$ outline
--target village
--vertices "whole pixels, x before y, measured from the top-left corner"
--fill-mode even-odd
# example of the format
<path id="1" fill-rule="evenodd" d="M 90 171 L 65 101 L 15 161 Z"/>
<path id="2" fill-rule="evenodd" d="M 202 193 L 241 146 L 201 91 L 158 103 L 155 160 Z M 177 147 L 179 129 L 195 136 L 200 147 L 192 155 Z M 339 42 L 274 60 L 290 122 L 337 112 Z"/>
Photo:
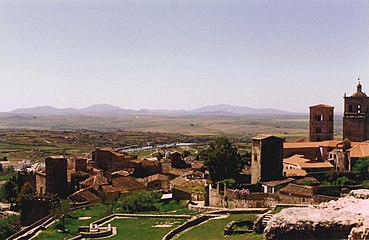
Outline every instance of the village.
<path id="1" fill-rule="evenodd" d="M 369 98 L 363 91 L 359 81 L 356 92 L 349 96 L 344 95 L 343 140 L 334 139 L 334 107 L 323 104 L 310 106 L 309 137 L 296 142 L 287 142 L 282 138 L 271 135 L 259 135 L 252 138 L 251 155 L 238 168 L 234 167 L 231 175 L 225 170 L 219 173 L 219 169 L 230 168 L 221 156 L 217 163 L 206 161 L 210 154 L 193 154 L 189 151 L 167 151 L 161 156 L 140 159 L 129 151 L 109 147 L 96 149 L 88 156 L 50 156 L 40 163 L 23 162 L 17 170 L 16 186 L 23 195 L 18 197 L 9 198 L 9 205 L 3 204 L 3 210 L 17 210 L 16 198 L 18 201 L 22 230 L 6 239 L 29 239 L 36 236 L 39 231 L 45 229 L 51 218 L 55 218 L 55 214 L 50 214 L 54 208 L 64 200 L 69 204 L 68 209 L 79 209 L 96 204 L 114 204 L 122 197 L 141 191 L 152 191 L 160 193 L 162 202 L 179 201 L 187 200 L 187 208 L 196 212 L 225 211 L 262 211 L 261 217 L 253 222 L 251 230 L 262 233 L 272 215 L 268 210 L 283 206 L 301 206 L 316 205 L 346 196 L 352 190 L 368 188 L 367 169 L 360 176 L 358 166 L 369 154 Z M 114 235 L 114 231 L 93 224 L 86 228 L 81 227 L 80 237 L 96 238 Z M 232 151 L 228 138 L 218 138 L 208 152 L 215 152 L 222 148 L 230 148 L 223 151 Z M 2 169 L 6 169 L 11 162 L 2 161 Z"/>

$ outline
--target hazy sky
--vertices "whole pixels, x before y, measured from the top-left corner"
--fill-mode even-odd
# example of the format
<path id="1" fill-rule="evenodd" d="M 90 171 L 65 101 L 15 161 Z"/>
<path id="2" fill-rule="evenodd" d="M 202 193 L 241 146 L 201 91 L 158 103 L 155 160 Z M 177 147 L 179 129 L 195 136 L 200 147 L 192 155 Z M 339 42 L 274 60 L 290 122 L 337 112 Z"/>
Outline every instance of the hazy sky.
<path id="1" fill-rule="evenodd" d="M 261 108 L 271 107 L 291 111 L 306 112 L 309 106 L 318 103 L 327 103 L 335 106 L 337 112 L 342 110 L 344 92 L 351 94 L 356 90 L 357 78 L 361 76 L 364 91 L 369 93 L 368 0 L 193 0 L 114 1 L 110 0 L 90 1 L 59 1 L 51 0 L 27 1 L 1 0 L 0 5 L 0 111 L 6 111 L 21 107 L 31 107 L 39 105 L 49 105 L 57 107 L 84 107 L 98 103 L 108 103 L 124 108 L 139 109 L 143 108 L 192 109 L 206 105 L 223 103 Z"/>

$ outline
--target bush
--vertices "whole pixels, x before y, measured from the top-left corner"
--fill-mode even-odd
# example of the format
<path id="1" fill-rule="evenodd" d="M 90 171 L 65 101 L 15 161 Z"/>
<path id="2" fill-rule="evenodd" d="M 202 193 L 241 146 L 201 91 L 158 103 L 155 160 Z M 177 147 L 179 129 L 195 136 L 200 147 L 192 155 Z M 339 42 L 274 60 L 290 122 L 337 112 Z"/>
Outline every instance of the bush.
<path id="1" fill-rule="evenodd" d="M 10 216 L 8 217 L 0 220 L 0 239 L 5 239 L 15 233 L 19 230 L 20 230 L 20 223 L 19 216 Z"/>
<path id="2" fill-rule="evenodd" d="M 130 195 L 124 196 L 121 201 L 122 203 L 122 208 L 124 212 L 129 213 L 143 212 L 152 211 L 157 211 L 158 209 L 156 205 L 160 200 L 160 194 L 158 193 L 145 191 L 143 190 L 139 190 L 141 191 L 137 191 Z"/>
<path id="3" fill-rule="evenodd" d="M 362 188 L 367 189 L 369 189 L 369 180 L 365 181 L 363 181 L 362 186 Z"/>

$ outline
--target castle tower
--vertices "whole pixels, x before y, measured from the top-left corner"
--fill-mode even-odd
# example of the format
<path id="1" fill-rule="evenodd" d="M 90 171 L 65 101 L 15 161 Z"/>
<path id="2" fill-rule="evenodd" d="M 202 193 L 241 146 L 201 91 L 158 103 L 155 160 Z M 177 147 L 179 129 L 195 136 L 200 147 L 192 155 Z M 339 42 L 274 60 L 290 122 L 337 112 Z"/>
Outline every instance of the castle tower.
<path id="1" fill-rule="evenodd" d="M 310 129 L 309 134 L 310 138 L 310 142 L 315 142 L 329 140 L 333 140 L 333 136 L 334 116 L 334 107 L 328 105 L 322 104 L 318 104 L 320 105 L 315 105 L 310 107 Z"/>
<path id="2" fill-rule="evenodd" d="M 357 87 L 357 91 L 350 96 L 351 97 L 344 96 L 344 106 L 343 129 L 343 139 L 347 138 L 355 142 L 359 142 L 364 141 L 369 139 L 369 98 L 362 90 L 362 86 L 359 81 Z"/>
<path id="3" fill-rule="evenodd" d="M 52 157 L 48 157 L 45 159 L 46 171 L 46 192 L 58 194 L 61 197 L 66 197 L 67 195 L 67 158 L 63 156 L 50 156 Z"/>
<path id="4" fill-rule="evenodd" d="M 252 138 L 252 148 L 251 171 L 251 183 L 254 184 L 265 181 L 271 181 L 278 180 L 283 178 L 283 145 L 284 139 L 269 135 L 261 135 L 256 137 Z"/>

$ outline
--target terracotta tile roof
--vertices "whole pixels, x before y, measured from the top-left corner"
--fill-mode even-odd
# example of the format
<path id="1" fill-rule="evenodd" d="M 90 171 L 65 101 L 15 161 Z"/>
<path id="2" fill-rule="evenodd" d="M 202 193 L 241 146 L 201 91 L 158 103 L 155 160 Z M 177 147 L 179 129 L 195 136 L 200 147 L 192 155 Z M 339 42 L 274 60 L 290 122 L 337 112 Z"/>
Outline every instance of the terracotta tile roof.
<path id="1" fill-rule="evenodd" d="M 84 188 L 89 187 L 95 188 L 93 189 L 97 190 L 99 186 L 103 185 L 107 185 L 108 183 L 107 179 L 99 174 L 97 175 L 95 175 L 81 182 L 80 181 L 80 185 Z"/>
<path id="2" fill-rule="evenodd" d="M 166 181 L 169 180 L 169 177 L 165 175 L 161 174 L 155 174 L 147 177 L 147 182 L 150 182 L 158 180 L 162 181 Z"/>
<path id="3" fill-rule="evenodd" d="M 180 176 L 170 181 L 170 184 L 173 186 L 191 187 L 193 187 L 201 185 L 206 185 L 204 184 L 208 181 L 205 179 L 188 179 L 182 176 Z"/>
<path id="4" fill-rule="evenodd" d="M 325 104 L 317 104 L 319 105 L 314 105 L 309 107 L 309 108 L 318 107 L 329 108 L 333 108 L 335 107 Z"/>
<path id="5" fill-rule="evenodd" d="M 306 158 L 302 155 L 296 154 L 291 157 L 283 159 L 283 163 L 293 165 L 300 169 L 305 169 L 318 168 L 324 168 L 333 169 L 334 167 L 331 163 L 327 162 L 322 162 L 316 161 L 309 159 Z"/>
<path id="6" fill-rule="evenodd" d="M 358 158 L 367 157 L 369 156 L 369 143 L 365 142 L 362 143 L 357 145 L 353 147 L 349 150 L 350 152 L 350 157 L 354 158 Z"/>
<path id="7" fill-rule="evenodd" d="M 343 141 L 333 140 L 326 140 L 328 141 L 316 142 L 285 142 L 284 145 L 284 149 L 291 149 L 308 148 L 312 148 L 327 147 L 336 148 L 337 146 L 338 145 L 343 144 Z M 351 142 L 352 147 L 353 146 L 358 145 L 363 143 L 360 142 Z"/>
<path id="8" fill-rule="evenodd" d="M 111 185 L 104 185 L 103 187 L 102 185 L 102 190 L 106 193 L 128 193 L 130 192 L 124 189 L 118 188 Z"/>
<path id="9" fill-rule="evenodd" d="M 313 191 L 313 187 L 309 186 L 306 186 L 294 184 L 290 184 L 280 190 L 279 193 L 282 194 L 295 196 L 304 197 L 312 197 L 314 193 Z"/>
<path id="10" fill-rule="evenodd" d="M 191 165 L 191 169 L 199 169 L 203 167 L 204 167 L 204 163 L 201 161 L 194 161 Z"/>
<path id="11" fill-rule="evenodd" d="M 277 138 L 283 140 L 283 138 L 281 138 L 271 135 L 262 134 L 258 135 L 252 138 L 252 140 L 262 140 L 273 137 L 273 138 Z"/>
<path id="12" fill-rule="evenodd" d="M 337 147 L 335 146 L 341 142 L 342 141 L 329 140 L 331 141 L 315 142 L 285 142 L 284 145 L 284 149 L 291 149 L 308 148 L 318 148 L 322 146 L 329 147 Z"/>
<path id="13" fill-rule="evenodd" d="M 184 192 L 191 193 L 192 191 L 192 190 L 186 187 L 182 186 L 177 186 L 177 185 L 173 187 L 174 189 Z"/>
<path id="14" fill-rule="evenodd" d="M 270 187 L 274 187 L 280 185 L 281 185 L 292 182 L 296 179 L 290 178 L 286 178 L 286 179 L 271 181 L 265 182 L 261 182 L 262 185 L 265 185 Z"/>
<path id="15" fill-rule="evenodd" d="M 101 202 L 101 198 L 94 193 L 92 192 L 90 188 L 85 188 L 74 193 L 69 196 L 68 199 L 74 202 L 85 202 L 87 201 L 91 203 Z"/>
<path id="16" fill-rule="evenodd" d="M 174 169 L 172 168 L 169 172 L 169 173 L 177 176 L 181 176 L 192 173 L 192 171 L 187 169 Z"/>
<path id="17" fill-rule="evenodd" d="M 121 190 L 125 190 L 129 192 L 139 190 L 147 188 L 141 183 L 134 178 L 129 176 L 119 176 L 121 177 L 116 177 L 112 178 L 112 185 L 117 188 Z"/>
<path id="18" fill-rule="evenodd" d="M 307 181 L 310 184 L 315 184 L 317 185 L 321 183 L 314 177 L 310 177 L 312 176 L 308 177 L 303 177 L 302 179 L 298 179 L 296 180 L 296 184 L 300 185 L 304 185 Z"/>
<path id="19" fill-rule="evenodd" d="M 286 177 L 297 177 L 306 176 L 307 174 L 308 173 L 304 170 L 300 169 L 283 169 L 283 173 L 284 172 Z"/>

